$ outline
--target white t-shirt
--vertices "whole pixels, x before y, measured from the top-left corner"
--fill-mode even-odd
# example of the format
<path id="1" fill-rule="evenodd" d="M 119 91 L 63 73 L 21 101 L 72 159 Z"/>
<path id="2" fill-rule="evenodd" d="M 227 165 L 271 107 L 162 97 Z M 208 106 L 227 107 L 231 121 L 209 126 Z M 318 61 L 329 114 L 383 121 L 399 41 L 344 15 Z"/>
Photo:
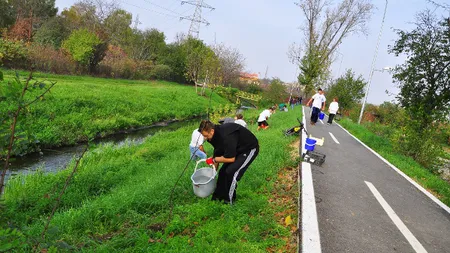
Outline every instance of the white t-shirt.
<path id="1" fill-rule="evenodd" d="M 264 121 L 271 116 L 271 114 L 270 110 L 267 109 L 265 110 L 259 115 L 258 122 L 262 122 Z"/>
<path id="2" fill-rule="evenodd" d="M 238 124 L 246 128 L 247 128 L 247 126 L 246 122 L 242 119 L 238 119 L 233 122 L 237 124 Z"/>
<path id="3" fill-rule="evenodd" d="M 314 99 L 312 106 L 320 109 L 321 107 L 322 109 L 322 103 L 326 101 L 326 99 L 324 95 L 322 94 L 316 93 L 318 94 L 316 94 L 311 98 Z"/>
<path id="4" fill-rule="evenodd" d="M 329 107 L 329 113 L 334 114 L 336 114 L 339 108 L 338 103 L 336 102 L 332 102 Z"/>
<path id="5" fill-rule="evenodd" d="M 204 141 L 204 137 L 203 136 L 198 130 L 199 129 L 195 129 L 192 134 L 190 146 L 193 147 L 198 147 L 202 145 Z"/>

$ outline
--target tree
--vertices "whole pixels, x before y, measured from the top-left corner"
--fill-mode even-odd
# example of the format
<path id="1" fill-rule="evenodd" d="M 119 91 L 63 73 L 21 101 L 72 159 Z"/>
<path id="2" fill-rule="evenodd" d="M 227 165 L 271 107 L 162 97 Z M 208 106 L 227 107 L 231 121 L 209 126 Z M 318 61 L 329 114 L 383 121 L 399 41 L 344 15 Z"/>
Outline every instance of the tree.
<path id="1" fill-rule="evenodd" d="M 14 23 L 14 11 L 13 7 L 9 4 L 9 1 L 5 0 L 0 0 L 0 28 L 7 28 Z M 1 37 L 1 33 L 0 35 Z"/>
<path id="2" fill-rule="evenodd" d="M 183 46 L 186 52 L 186 72 L 185 74 L 187 79 L 197 85 L 198 81 L 207 77 L 208 73 L 208 64 L 212 63 L 215 57 L 217 58 L 213 51 L 200 40 L 190 37 L 184 42 Z"/>
<path id="3" fill-rule="evenodd" d="M 326 94 L 327 100 L 331 101 L 335 97 L 339 98 L 338 99 L 340 110 L 347 110 L 351 108 L 359 101 L 364 97 L 364 88 L 368 83 L 363 79 L 362 75 L 356 77 L 354 72 L 350 68 L 345 74 L 337 79 L 334 84 L 331 85 L 327 90 Z"/>
<path id="4" fill-rule="evenodd" d="M 121 9 L 117 9 L 110 14 L 104 21 L 104 26 L 110 43 L 116 45 L 122 46 L 127 39 L 127 38 L 131 36 L 132 32 L 131 25 L 132 21 L 132 17 L 131 13 Z"/>
<path id="5" fill-rule="evenodd" d="M 166 52 L 161 59 L 161 63 L 166 65 L 170 67 L 172 71 L 172 74 L 170 80 L 181 83 L 185 83 L 187 82 L 185 74 L 186 70 L 186 52 L 182 44 L 172 43 L 167 46 Z"/>
<path id="6" fill-rule="evenodd" d="M 323 85 L 327 78 L 329 73 L 328 70 L 328 65 L 322 63 L 322 59 L 323 55 L 318 49 L 311 50 L 301 59 L 299 67 L 300 69 L 300 73 L 298 77 L 298 81 L 300 85 L 304 86 L 304 92 L 307 97 L 322 84 Z"/>
<path id="7" fill-rule="evenodd" d="M 34 37 L 34 41 L 42 45 L 50 45 L 57 49 L 61 46 L 62 42 L 70 35 L 70 32 L 65 21 L 61 16 L 57 16 L 50 19 L 43 24 L 37 31 Z"/>
<path id="8" fill-rule="evenodd" d="M 417 27 L 411 31 L 396 30 L 397 34 L 399 38 L 394 45 L 389 47 L 389 52 L 397 56 L 401 55 L 405 55 L 406 59 L 405 63 L 396 66 L 393 71 L 393 78 L 400 88 L 400 92 L 397 97 L 401 106 L 405 108 L 411 119 L 415 120 L 419 122 L 417 131 L 421 131 L 431 127 L 433 122 L 443 120 L 450 110 L 450 24 L 449 20 L 439 20 L 428 10 L 417 15 L 415 24 Z"/>
<path id="9" fill-rule="evenodd" d="M 26 39 L 31 42 L 34 30 L 40 27 L 40 25 L 48 19 L 55 16 L 58 10 L 55 6 L 55 0 L 12 0 L 8 1 L 11 5 L 13 9 L 16 20 L 26 20 L 28 34 Z"/>
<path id="10" fill-rule="evenodd" d="M 245 66 L 245 59 L 241 53 L 237 49 L 225 46 L 224 44 L 219 44 L 212 47 L 215 54 L 218 58 L 220 63 L 219 78 L 224 85 L 230 85 L 234 82 L 238 81 L 240 73 L 242 72 Z"/>
<path id="11" fill-rule="evenodd" d="M 132 35 L 130 39 L 124 42 L 126 50 L 131 58 L 138 60 L 147 60 L 157 62 L 161 60 L 167 49 L 167 46 L 165 42 L 165 37 L 164 33 L 156 29 L 150 29 L 144 31 L 134 30 Z"/>
<path id="12" fill-rule="evenodd" d="M 263 99 L 267 102 L 271 104 L 273 104 L 278 103 L 287 99 L 289 95 L 287 91 L 286 92 L 286 87 L 283 83 L 279 78 L 273 78 L 269 85 L 267 90 L 263 93 Z"/>
<path id="13" fill-rule="evenodd" d="M 90 32 L 86 29 L 81 29 L 73 32 L 65 42 L 64 40 L 62 47 L 70 53 L 75 61 L 76 61 L 82 66 L 87 67 L 90 73 L 93 73 L 97 65 L 103 58 L 105 54 L 106 49 L 106 43 L 99 39 L 94 33 Z"/>
<path id="14" fill-rule="evenodd" d="M 300 0 L 298 4 L 302 11 L 306 20 L 304 27 L 306 49 L 304 53 L 304 57 L 300 58 L 302 48 L 294 45 L 289 50 L 288 54 L 290 55 L 291 61 L 302 66 L 300 75 L 303 75 L 303 79 L 309 80 L 307 85 L 312 86 L 320 82 L 314 79 L 327 76 L 332 60 L 334 54 L 343 40 L 345 38 L 352 34 L 367 33 L 367 23 L 369 20 L 374 6 L 366 0 L 344 0 L 333 7 L 330 2 L 323 0 Z M 298 82 L 302 83 L 300 78 Z M 315 67 L 317 64 L 320 68 Z M 306 72 L 311 70 L 311 73 Z"/>

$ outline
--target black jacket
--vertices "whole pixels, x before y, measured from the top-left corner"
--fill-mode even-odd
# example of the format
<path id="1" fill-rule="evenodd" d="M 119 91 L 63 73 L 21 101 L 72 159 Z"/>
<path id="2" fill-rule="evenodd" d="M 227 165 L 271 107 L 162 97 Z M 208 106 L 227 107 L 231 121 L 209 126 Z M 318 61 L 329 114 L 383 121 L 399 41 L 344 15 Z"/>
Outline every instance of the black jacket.
<path id="1" fill-rule="evenodd" d="M 214 130 L 214 134 L 210 142 L 214 148 L 214 157 L 224 156 L 226 158 L 231 158 L 247 152 L 254 148 L 258 147 L 258 141 L 254 134 L 246 128 L 238 124 L 234 123 L 226 123 L 226 124 L 215 126 Z"/>

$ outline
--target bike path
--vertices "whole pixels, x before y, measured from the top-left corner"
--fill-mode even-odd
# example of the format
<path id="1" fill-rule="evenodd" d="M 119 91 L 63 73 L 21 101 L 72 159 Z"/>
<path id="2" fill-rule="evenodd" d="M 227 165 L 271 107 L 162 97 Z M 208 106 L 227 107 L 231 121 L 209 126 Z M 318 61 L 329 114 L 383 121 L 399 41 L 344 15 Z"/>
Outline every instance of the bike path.
<path id="1" fill-rule="evenodd" d="M 325 138 L 324 146 L 316 146 L 315 150 L 326 155 L 326 162 L 321 166 L 311 165 L 320 237 L 320 241 L 322 252 L 450 252 L 450 214 L 413 185 L 341 128 L 335 124 L 330 126 L 319 122 L 314 126 L 309 125 L 309 108 L 305 108 L 306 127 L 309 134 L 317 138 Z"/>

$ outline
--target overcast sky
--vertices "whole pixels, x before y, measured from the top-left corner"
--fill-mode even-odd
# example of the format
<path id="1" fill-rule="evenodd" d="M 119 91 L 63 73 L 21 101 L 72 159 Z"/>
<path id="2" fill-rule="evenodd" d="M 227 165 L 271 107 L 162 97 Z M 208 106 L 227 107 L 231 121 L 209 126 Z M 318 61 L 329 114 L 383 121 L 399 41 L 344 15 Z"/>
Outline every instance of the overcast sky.
<path id="1" fill-rule="evenodd" d="M 205 0 L 205 3 L 211 5 L 216 10 L 203 9 L 202 17 L 208 21 L 211 25 L 200 27 L 200 39 L 204 40 L 207 44 L 222 43 L 238 49 L 246 59 L 246 71 L 258 73 L 263 78 L 268 67 L 268 77 L 278 77 L 287 82 L 295 81 L 298 73 L 298 68 L 290 63 L 286 53 L 290 45 L 294 42 L 301 43 L 303 39 L 303 32 L 298 28 L 303 24 L 304 20 L 300 9 L 294 4 L 295 0 Z M 177 33 L 182 32 L 188 33 L 190 21 L 186 20 L 180 21 L 180 16 L 188 16 L 193 15 L 195 7 L 186 3 L 182 5 L 180 0 L 123 0 L 118 2 L 121 7 L 131 13 L 134 19 L 139 15 L 139 29 L 156 28 L 164 32 L 168 42 L 173 41 Z M 333 77 L 337 77 L 342 74 L 349 68 L 353 69 L 357 75 L 361 74 L 367 81 L 375 51 L 377 39 L 381 26 L 385 0 L 372 0 L 376 8 L 369 24 L 369 36 L 357 35 L 346 38 L 339 49 L 340 54 L 332 66 Z M 386 17 L 375 68 L 380 69 L 402 63 L 403 60 L 387 53 L 388 45 L 392 45 L 397 38 L 392 28 L 403 29 L 410 29 L 414 27 L 411 23 L 416 13 L 427 8 L 435 10 L 434 6 L 425 0 L 389 0 Z M 399 92 L 388 72 L 374 72 L 368 99 L 369 103 L 380 104 L 384 101 L 391 101 L 395 97 L 385 94 L 386 89 L 391 93 Z M 60 11 L 79 1 L 73 0 L 56 0 L 56 5 Z M 445 14 L 443 10 L 437 8 L 436 13 L 440 15 Z M 434 0 L 442 4 L 445 0 Z"/>

